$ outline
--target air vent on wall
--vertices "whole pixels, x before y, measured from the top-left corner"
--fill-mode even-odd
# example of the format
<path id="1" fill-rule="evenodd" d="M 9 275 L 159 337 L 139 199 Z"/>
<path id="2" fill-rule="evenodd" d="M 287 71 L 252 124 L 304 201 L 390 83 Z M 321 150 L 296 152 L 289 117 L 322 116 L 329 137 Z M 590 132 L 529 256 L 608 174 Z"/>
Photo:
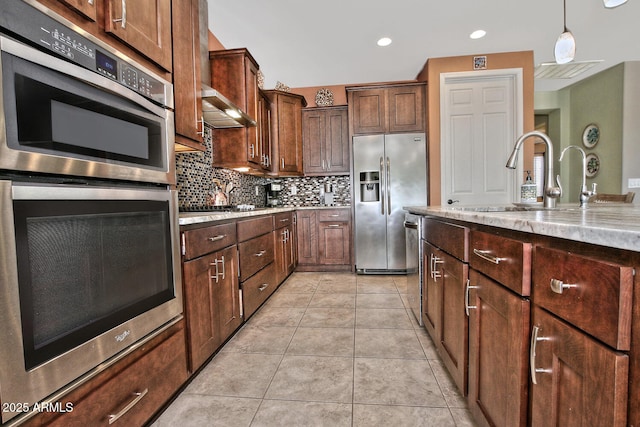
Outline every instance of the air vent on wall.
<path id="1" fill-rule="evenodd" d="M 602 62 L 604 60 L 593 60 L 591 61 L 571 62 L 566 64 L 546 63 L 539 64 L 534 71 L 534 79 L 570 79 L 579 75 Z"/>

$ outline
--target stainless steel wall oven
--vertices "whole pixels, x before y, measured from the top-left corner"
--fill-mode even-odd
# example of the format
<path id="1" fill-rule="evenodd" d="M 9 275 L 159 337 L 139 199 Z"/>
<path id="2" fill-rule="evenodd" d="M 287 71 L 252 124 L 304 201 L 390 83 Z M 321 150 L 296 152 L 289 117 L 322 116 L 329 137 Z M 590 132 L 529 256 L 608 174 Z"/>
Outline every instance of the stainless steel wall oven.
<path id="1" fill-rule="evenodd" d="M 52 402 L 181 318 L 182 310 L 177 194 L 171 185 L 175 183 L 173 107 L 172 85 L 141 65 L 32 0 L 3 0 L 0 10 L 0 384 L 1 422 L 12 424 L 30 416 L 20 411 L 37 402 Z"/>

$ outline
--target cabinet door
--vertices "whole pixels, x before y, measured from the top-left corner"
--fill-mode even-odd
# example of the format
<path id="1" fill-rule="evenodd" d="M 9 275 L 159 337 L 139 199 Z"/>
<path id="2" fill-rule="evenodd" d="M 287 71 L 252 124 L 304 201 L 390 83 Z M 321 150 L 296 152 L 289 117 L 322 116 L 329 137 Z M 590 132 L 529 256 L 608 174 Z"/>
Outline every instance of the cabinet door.
<path id="1" fill-rule="evenodd" d="M 340 222 L 319 222 L 318 231 L 318 243 L 319 263 L 323 265 L 345 265 L 350 263 L 350 227 L 348 223 Z"/>
<path id="2" fill-rule="evenodd" d="M 184 295 L 189 347 L 190 371 L 195 371 L 217 348 L 222 343 L 217 320 L 217 305 L 215 299 L 215 279 L 211 278 L 215 275 L 215 264 L 217 257 L 217 252 L 209 255 L 183 263 L 184 283 Z"/>
<path id="3" fill-rule="evenodd" d="M 118 38 L 149 58 L 168 71 L 172 70 L 171 14 L 171 0 L 106 0 L 105 31 Z"/>
<path id="4" fill-rule="evenodd" d="M 312 174 L 322 174 L 326 173 L 325 136 L 325 123 L 326 115 L 324 110 L 318 110 L 315 108 L 312 110 L 304 110 L 302 113 L 303 135 L 303 143 L 304 171 L 305 175 Z"/>
<path id="5" fill-rule="evenodd" d="M 318 246 L 317 223 L 317 218 L 315 210 L 301 210 L 296 212 L 297 220 L 297 243 L 298 263 L 301 265 L 309 264 L 313 265 L 318 263 Z"/>
<path id="6" fill-rule="evenodd" d="M 258 83 L 258 67 L 247 57 L 245 57 L 245 71 L 246 93 L 246 113 L 252 118 L 257 121 L 259 116 L 259 101 L 260 97 Z M 262 147 L 257 126 L 251 126 L 246 128 L 247 136 L 248 152 L 249 156 L 247 160 L 262 169 Z"/>
<path id="7" fill-rule="evenodd" d="M 387 94 L 389 118 L 388 130 L 390 133 L 409 132 L 425 132 L 425 105 L 424 86 L 401 86 L 389 88 Z"/>
<path id="8" fill-rule="evenodd" d="M 58 0 L 74 9 L 81 14 L 92 21 L 96 21 L 97 17 L 96 6 L 96 0 Z"/>
<path id="9" fill-rule="evenodd" d="M 327 169 L 330 175 L 348 174 L 350 170 L 349 141 L 348 134 L 348 113 L 346 107 L 337 107 L 335 108 L 326 110 L 326 114 L 325 151 L 326 155 Z"/>
<path id="10" fill-rule="evenodd" d="M 279 164 L 279 172 L 298 174 L 302 174 L 302 141 L 301 106 L 300 100 L 296 98 L 280 95 L 278 98 L 277 137 Z"/>
<path id="11" fill-rule="evenodd" d="M 441 283 L 442 310 L 440 340 L 438 344 L 438 350 L 443 362 L 454 380 L 458 388 L 463 395 L 467 395 L 468 343 L 468 321 L 465 311 L 465 293 L 468 276 L 468 265 L 460 261 L 444 252 L 440 251 L 433 260 L 434 275 Z"/>
<path id="12" fill-rule="evenodd" d="M 287 253 L 287 228 L 283 227 L 273 231 L 273 236 L 275 249 L 274 262 L 275 260 L 276 283 L 280 283 L 288 276 Z"/>
<path id="13" fill-rule="evenodd" d="M 434 272 L 434 259 L 442 252 L 427 242 L 423 242 L 424 270 L 423 285 L 424 283 L 423 296 L 423 321 L 425 328 L 436 345 L 441 341 L 442 309 L 442 279 L 436 279 L 437 275 Z"/>
<path id="14" fill-rule="evenodd" d="M 513 293 L 475 270 L 471 269 L 469 273 L 470 278 L 469 301 L 469 379 L 468 400 L 469 408 L 479 425 L 511 427 L 527 425 L 528 385 L 528 340 L 530 305 L 529 301 Z M 540 412 L 548 414 L 547 407 Z"/>
<path id="15" fill-rule="evenodd" d="M 628 388 L 627 384 L 629 360 L 627 355 L 617 352 L 602 344 L 545 311 L 535 305 L 533 313 L 533 330 L 538 339 L 534 342 L 532 337 L 532 376 L 535 369 L 535 384 L 532 378 L 531 426 L 626 426 Z"/>
<path id="16" fill-rule="evenodd" d="M 386 121 L 386 110 L 385 89 L 372 89 L 353 91 L 351 102 L 353 114 L 352 118 L 354 134 L 362 134 L 385 133 L 387 128 Z"/>
<path id="17" fill-rule="evenodd" d="M 218 318 L 220 331 L 220 340 L 224 341 L 233 334 L 238 327 L 242 324 L 240 294 L 239 288 L 237 252 L 236 246 L 232 246 L 216 254 L 216 258 L 218 262 L 217 279 L 212 279 L 215 283 L 216 293 Z"/>
<path id="18" fill-rule="evenodd" d="M 203 140 L 204 126 L 202 119 L 201 78 L 201 65 L 199 47 L 199 0 L 172 0 L 173 8 L 172 31 L 174 47 L 174 55 L 173 80 L 175 99 L 175 131 L 177 135 L 176 142 L 184 143 L 190 147 L 204 150 Z M 180 136 L 188 140 L 186 142 Z"/>
<path id="19" fill-rule="evenodd" d="M 260 146 L 260 156 L 262 167 L 265 171 L 272 171 L 272 157 L 271 126 L 271 119 L 270 100 L 260 91 L 258 103 L 259 107 L 258 125 L 257 129 Z"/>

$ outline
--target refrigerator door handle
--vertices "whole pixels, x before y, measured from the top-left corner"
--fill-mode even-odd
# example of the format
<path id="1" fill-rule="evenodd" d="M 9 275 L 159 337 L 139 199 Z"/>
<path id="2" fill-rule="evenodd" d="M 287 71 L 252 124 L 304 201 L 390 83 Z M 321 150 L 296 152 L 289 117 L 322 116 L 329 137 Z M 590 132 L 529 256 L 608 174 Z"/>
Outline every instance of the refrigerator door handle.
<path id="1" fill-rule="evenodd" d="M 380 175 L 380 178 L 383 182 L 380 183 L 380 189 L 381 195 L 380 199 L 381 211 L 381 215 L 385 216 L 385 197 L 386 193 L 385 191 L 386 181 L 384 177 L 384 158 L 380 156 L 379 164 L 380 172 L 379 177 Z"/>
<path id="2" fill-rule="evenodd" d="M 391 194 L 390 181 L 391 183 L 390 160 L 388 156 L 387 158 L 386 171 L 387 176 L 386 177 L 385 183 L 387 195 L 387 205 L 388 203 L 387 211 L 390 216 L 392 211 L 391 206 Z"/>

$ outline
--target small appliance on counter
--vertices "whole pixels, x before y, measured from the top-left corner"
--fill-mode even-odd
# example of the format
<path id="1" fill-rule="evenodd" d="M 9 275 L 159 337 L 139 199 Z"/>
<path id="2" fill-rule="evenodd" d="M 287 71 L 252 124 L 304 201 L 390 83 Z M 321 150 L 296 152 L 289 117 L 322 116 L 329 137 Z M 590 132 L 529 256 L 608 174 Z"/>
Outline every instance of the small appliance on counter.
<path id="1" fill-rule="evenodd" d="M 323 191 L 321 191 L 321 203 L 326 206 L 333 206 L 334 204 L 334 186 L 331 182 L 326 182 L 323 186 Z"/>
<path id="2" fill-rule="evenodd" d="M 279 194 L 282 189 L 282 184 L 280 183 L 273 182 L 265 185 L 266 197 L 266 207 L 275 207 L 280 205 L 280 201 L 278 199 Z"/>

